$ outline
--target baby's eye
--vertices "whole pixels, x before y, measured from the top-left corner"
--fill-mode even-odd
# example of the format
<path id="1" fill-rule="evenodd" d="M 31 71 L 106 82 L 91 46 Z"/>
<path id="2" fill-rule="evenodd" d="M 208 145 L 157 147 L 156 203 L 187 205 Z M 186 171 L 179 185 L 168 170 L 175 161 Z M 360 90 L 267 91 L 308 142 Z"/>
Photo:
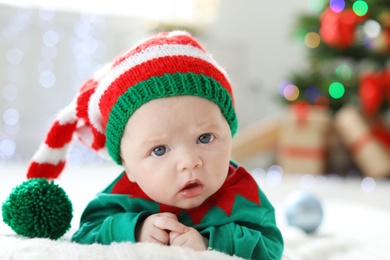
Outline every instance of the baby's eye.
<path id="1" fill-rule="evenodd" d="M 167 151 L 168 150 L 166 146 L 158 146 L 156 147 L 152 150 L 151 155 L 157 157 L 164 155 Z"/>
<path id="2" fill-rule="evenodd" d="M 208 134 L 203 134 L 199 137 L 197 142 L 200 143 L 205 144 L 209 143 L 214 140 L 214 136 L 212 134 L 206 133 Z"/>

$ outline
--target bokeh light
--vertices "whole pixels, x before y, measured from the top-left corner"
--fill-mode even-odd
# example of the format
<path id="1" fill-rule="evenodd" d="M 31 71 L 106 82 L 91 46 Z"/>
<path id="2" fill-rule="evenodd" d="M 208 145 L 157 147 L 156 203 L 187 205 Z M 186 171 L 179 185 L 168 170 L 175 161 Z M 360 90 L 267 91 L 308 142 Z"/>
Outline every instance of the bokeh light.
<path id="1" fill-rule="evenodd" d="M 308 3 L 309 9 L 310 9 L 315 12 L 319 12 L 322 11 L 323 8 L 325 4 L 325 1 L 323 0 L 309 0 Z"/>
<path id="2" fill-rule="evenodd" d="M 11 48 L 7 53 L 7 60 L 8 60 L 10 64 L 16 65 L 20 63 L 22 61 L 23 57 L 24 56 L 22 51 L 20 49 L 16 48 Z"/>
<path id="3" fill-rule="evenodd" d="M 48 31 L 44 32 L 42 39 L 45 46 L 49 47 L 53 47 L 56 46 L 60 39 L 60 36 L 58 32 L 54 30 L 46 30 Z"/>
<path id="4" fill-rule="evenodd" d="M 95 29 L 91 23 L 80 20 L 80 21 L 74 24 L 74 31 L 78 38 L 82 39 L 93 36 L 95 32 Z"/>
<path id="5" fill-rule="evenodd" d="M 309 99 L 309 101 L 314 103 L 317 98 L 321 95 L 321 90 L 316 86 L 312 86 L 308 87 L 305 91 L 305 95 L 307 99 L 308 101 Z"/>
<path id="6" fill-rule="evenodd" d="M 368 10 L 368 5 L 365 1 L 361 0 L 359 0 L 354 2 L 352 8 L 355 13 L 359 16 L 363 16 L 367 14 Z"/>
<path id="7" fill-rule="evenodd" d="M 331 0 L 329 3 L 329 5 L 332 11 L 336 12 L 337 13 L 338 13 L 344 10 L 345 6 L 345 1 L 343 0 Z"/>
<path id="8" fill-rule="evenodd" d="M 4 156 L 5 158 L 10 157 L 14 155 L 16 150 L 16 144 L 14 140 L 12 139 L 5 139 L 0 141 L 0 157 Z"/>
<path id="9" fill-rule="evenodd" d="M 266 181 L 269 186 L 276 186 L 280 184 L 282 180 L 283 174 L 283 170 L 281 166 L 275 165 L 273 165 L 268 168 L 267 173 Z"/>
<path id="10" fill-rule="evenodd" d="M 297 99 L 299 95 L 300 92 L 298 88 L 293 84 L 291 83 L 286 85 L 280 89 L 281 93 L 281 95 L 285 98 L 290 101 L 293 101 Z"/>
<path id="11" fill-rule="evenodd" d="M 40 83 L 43 88 L 50 88 L 54 86 L 56 81 L 56 77 L 54 73 L 51 71 L 45 71 L 40 74 L 40 78 L 39 79 Z"/>
<path id="12" fill-rule="evenodd" d="M 342 80 L 347 80 L 351 79 L 352 75 L 352 71 L 351 67 L 346 64 L 342 64 L 338 66 L 335 71 L 338 78 Z"/>
<path id="13" fill-rule="evenodd" d="M 19 114 L 18 110 L 10 108 L 8 109 L 6 109 L 3 114 L 3 120 L 6 125 L 10 125 L 11 126 L 15 125 L 19 123 Z"/>
<path id="14" fill-rule="evenodd" d="M 345 93 L 345 89 L 343 85 L 339 82 L 334 82 L 330 84 L 329 89 L 329 93 L 332 98 L 337 99 L 341 98 L 344 94 Z"/>
<path id="15" fill-rule="evenodd" d="M 361 187 L 363 191 L 367 192 L 371 192 L 375 190 L 376 186 L 376 182 L 373 178 L 369 177 L 366 177 L 362 179 L 361 183 Z"/>
<path id="16" fill-rule="evenodd" d="M 307 33 L 304 40 L 307 47 L 311 48 L 315 48 L 319 46 L 320 42 L 320 37 L 318 33 L 312 32 L 308 32 L 310 33 Z"/>
<path id="17" fill-rule="evenodd" d="M 330 103 L 329 99 L 325 98 L 327 97 L 321 96 L 317 98 L 314 103 L 316 110 L 320 111 L 324 111 L 328 109 L 330 104 Z"/>
<path id="18" fill-rule="evenodd" d="M 370 38 L 377 38 L 380 34 L 381 30 L 381 26 L 377 21 L 370 19 L 364 23 L 363 28 L 365 35 L 369 37 Z"/>
<path id="19" fill-rule="evenodd" d="M 278 90 L 280 95 L 284 97 L 284 92 L 283 94 L 285 87 L 288 87 L 286 86 L 293 84 L 289 81 L 284 81 L 280 83 Z"/>
<path id="20" fill-rule="evenodd" d="M 287 100 L 292 101 L 296 100 L 299 96 L 300 91 L 299 90 L 295 85 L 290 85 L 285 88 L 284 95 Z"/>
<path id="21" fill-rule="evenodd" d="M 20 124 L 18 123 L 14 125 L 8 125 L 4 124 L 3 127 L 3 133 L 8 135 L 9 136 L 15 136 L 19 133 L 20 129 Z"/>

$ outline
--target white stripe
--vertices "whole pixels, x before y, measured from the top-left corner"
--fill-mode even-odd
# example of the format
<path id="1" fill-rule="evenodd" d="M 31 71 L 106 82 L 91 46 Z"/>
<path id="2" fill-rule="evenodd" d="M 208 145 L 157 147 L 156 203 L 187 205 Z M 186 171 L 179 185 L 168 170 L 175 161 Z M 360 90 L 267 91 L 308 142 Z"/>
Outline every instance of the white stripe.
<path id="1" fill-rule="evenodd" d="M 83 119 L 83 124 L 77 127 L 76 131 L 77 135 L 81 141 L 89 147 L 93 147 L 92 146 L 94 140 L 94 136 L 91 128 L 85 124 L 84 120 Z"/>
<path id="2" fill-rule="evenodd" d="M 95 72 L 93 76 L 93 79 L 98 82 L 97 86 L 98 86 L 100 81 L 111 71 L 112 66 L 112 62 L 109 62 Z M 96 120 L 96 122 L 100 122 L 101 121 L 99 113 L 99 111 L 97 111 L 97 114 L 95 113 L 91 113 L 98 116 L 97 117 L 99 118 L 94 120 Z M 100 123 L 91 124 L 96 128 L 96 125 L 100 126 Z M 88 110 L 88 114 L 91 114 L 89 111 Z M 89 100 L 88 102 L 90 102 L 91 96 Z M 89 104 L 88 106 L 90 106 Z M 96 92 L 96 89 L 95 90 Z"/>
<path id="3" fill-rule="evenodd" d="M 228 80 L 228 78 L 225 72 L 210 55 L 198 48 L 190 45 L 176 44 L 165 44 L 161 45 L 154 45 L 140 52 L 128 57 L 127 59 L 123 61 L 110 72 L 98 85 L 96 90 L 90 98 L 88 113 L 90 120 L 93 125 L 99 132 L 104 133 L 104 130 L 101 122 L 101 118 L 98 104 L 103 94 L 108 88 L 120 75 L 136 66 L 152 59 L 168 56 L 184 55 L 200 59 L 210 63 L 221 71 Z"/>
<path id="4" fill-rule="evenodd" d="M 110 62 L 104 65 L 93 74 L 93 78 L 95 81 L 99 81 L 108 74 L 108 73 L 111 69 L 112 63 Z"/>
<path id="5" fill-rule="evenodd" d="M 180 30 L 174 30 L 176 31 L 171 31 L 168 33 L 168 37 L 183 36 L 187 36 L 191 37 L 191 34 L 186 31 Z"/>
<path id="6" fill-rule="evenodd" d="M 62 110 L 61 110 L 57 116 L 57 119 L 60 124 L 60 125 L 64 125 L 73 123 L 77 121 L 76 110 L 76 100 L 73 100 L 69 105 Z"/>
<path id="7" fill-rule="evenodd" d="M 65 161 L 67 157 L 67 153 L 69 149 L 70 145 L 71 144 L 66 144 L 64 147 L 60 148 L 50 148 L 47 144 L 43 143 L 35 154 L 33 158 L 33 161 L 39 163 L 49 163 L 53 165 L 57 165 L 60 161 Z"/>

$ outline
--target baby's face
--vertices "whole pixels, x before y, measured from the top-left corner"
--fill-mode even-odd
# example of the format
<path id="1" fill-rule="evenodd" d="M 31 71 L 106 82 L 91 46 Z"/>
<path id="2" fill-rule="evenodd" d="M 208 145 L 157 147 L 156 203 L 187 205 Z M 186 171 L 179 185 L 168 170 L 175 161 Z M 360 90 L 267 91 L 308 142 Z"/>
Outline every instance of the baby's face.
<path id="1" fill-rule="evenodd" d="M 121 143 L 121 154 L 126 171 L 130 181 L 136 182 L 145 193 L 152 199 L 160 203 L 185 209 L 193 208 L 200 205 L 220 188 L 226 179 L 228 172 L 232 141 L 231 132 L 228 124 L 217 105 L 203 98 L 191 96 L 179 96 L 153 100 L 140 107 L 129 120 L 125 129 Z"/>

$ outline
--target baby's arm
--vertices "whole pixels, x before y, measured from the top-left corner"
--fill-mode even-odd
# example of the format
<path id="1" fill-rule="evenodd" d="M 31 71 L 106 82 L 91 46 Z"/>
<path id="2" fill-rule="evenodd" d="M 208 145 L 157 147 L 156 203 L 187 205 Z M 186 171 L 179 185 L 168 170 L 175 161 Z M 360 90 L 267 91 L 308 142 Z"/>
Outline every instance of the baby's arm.
<path id="1" fill-rule="evenodd" d="M 125 241 L 136 242 L 154 242 L 162 244 L 169 244 L 169 232 L 184 233 L 189 229 L 178 221 L 176 215 L 169 213 L 161 213 L 149 215 L 146 211 L 142 212 L 128 212 L 124 211 L 124 207 L 129 204 L 127 198 L 123 196 L 116 196 L 101 194 L 88 204 L 81 218 L 81 224 L 79 230 L 72 236 L 72 241 L 84 244 L 90 244 L 94 243 L 109 244 L 113 242 L 121 242 Z"/>
<path id="2" fill-rule="evenodd" d="M 252 229 L 247 224 L 242 225 L 237 223 L 232 222 L 228 224 L 214 227 L 209 227 L 204 233 L 209 236 L 209 247 L 215 250 L 220 251 L 247 259 L 256 259 L 273 260 L 280 259 L 283 251 L 283 240 L 281 234 L 276 226 L 270 225 L 259 227 Z"/>
<path id="3" fill-rule="evenodd" d="M 169 213 L 160 213 L 151 215 L 145 219 L 142 223 L 138 224 L 136 231 L 136 238 L 138 242 L 152 242 L 161 244 L 166 245 L 170 244 L 170 233 L 182 234 L 187 232 L 188 228 L 184 225 L 178 222 L 176 215 Z"/>

